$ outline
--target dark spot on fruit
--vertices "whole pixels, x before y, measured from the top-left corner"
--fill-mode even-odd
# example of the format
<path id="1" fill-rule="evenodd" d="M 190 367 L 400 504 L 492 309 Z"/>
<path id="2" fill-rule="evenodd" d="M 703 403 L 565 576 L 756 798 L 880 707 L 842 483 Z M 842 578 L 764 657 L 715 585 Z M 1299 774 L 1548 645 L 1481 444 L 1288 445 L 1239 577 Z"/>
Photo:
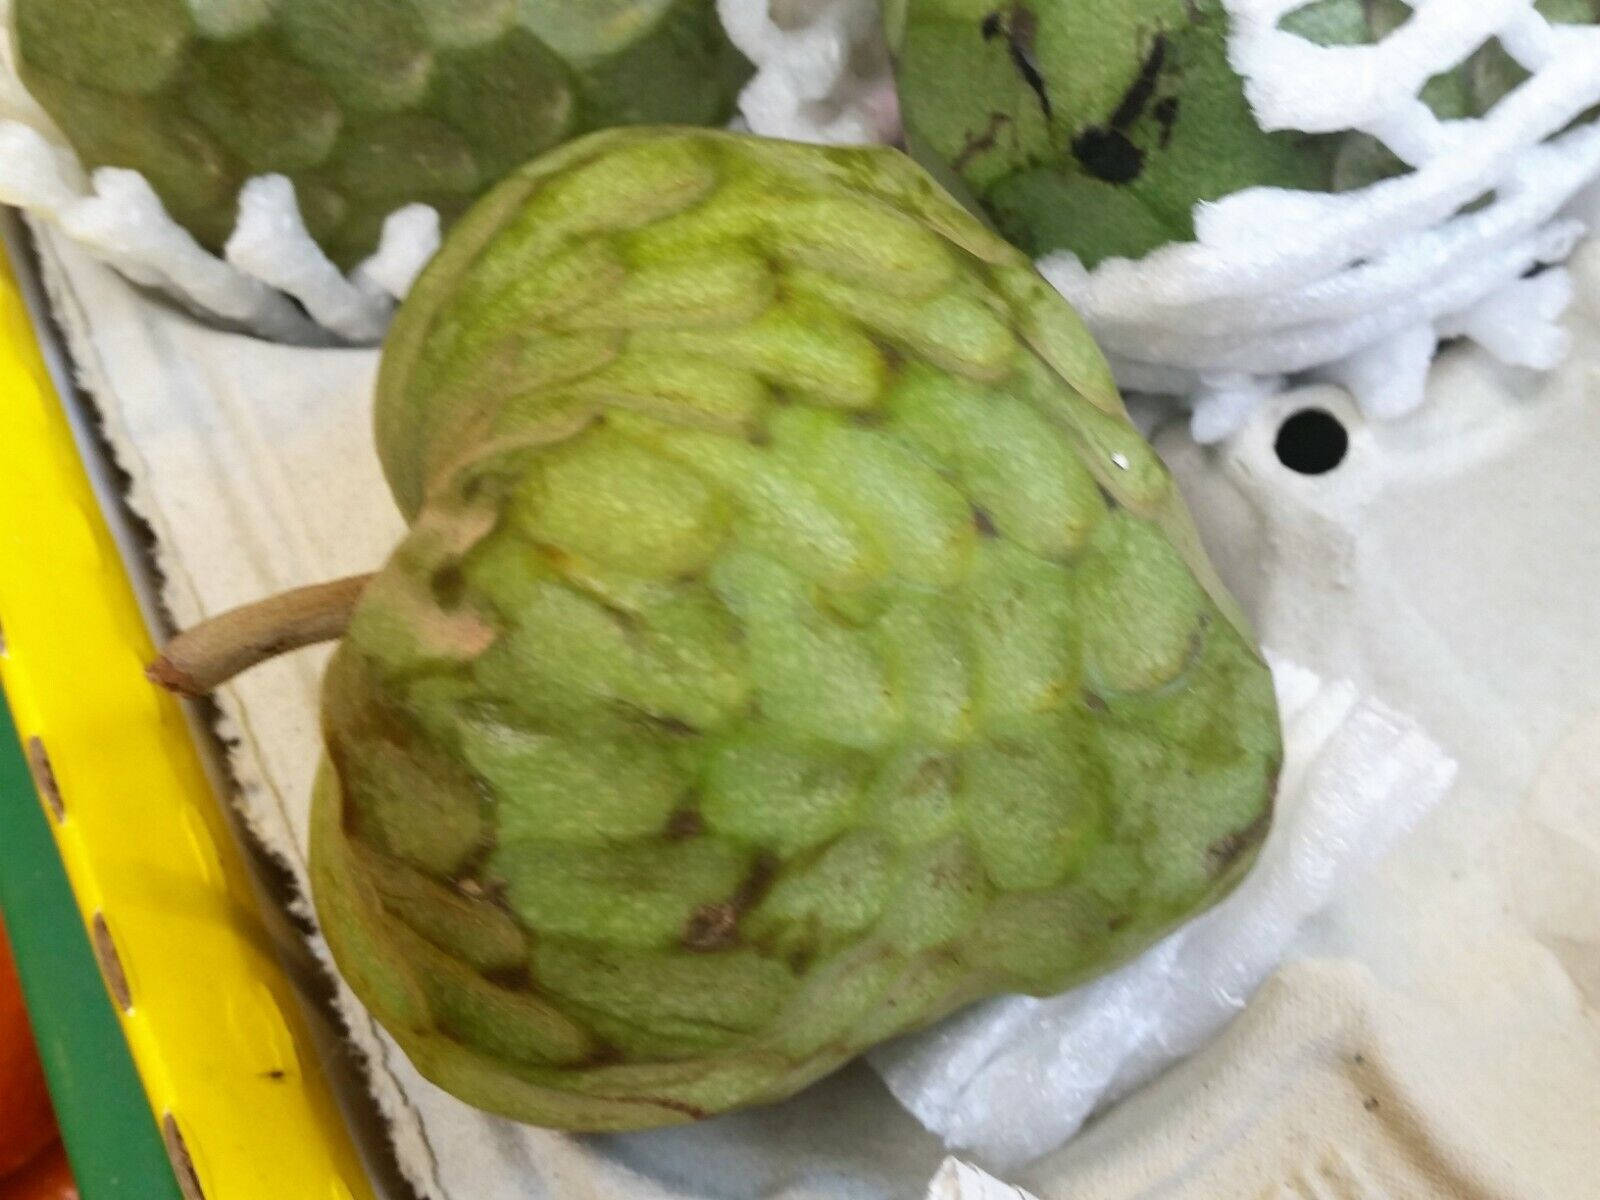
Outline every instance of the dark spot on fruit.
<path id="1" fill-rule="evenodd" d="M 528 967 L 524 962 L 483 971 L 481 976 L 487 981 L 503 989 L 514 991 L 525 991 L 533 989 L 533 980 Z"/>
<path id="2" fill-rule="evenodd" d="M 921 795 L 938 790 L 948 789 L 954 779 L 955 765 L 948 757 L 930 757 L 922 763 L 908 785 L 907 795 Z"/>
<path id="3" fill-rule="evenodd" d="M 1013 119 L 1009 114 L 996 112 L 990 114 L 988 123 L 983 130 L 969 135 L 961 150 L 953 160 L 952 165 L 956 171 L 961 172 L 976 155 L 994 147 L 1001 129 Z"/>
<path id="4" fill-rule="evenodd" d="M 675 811 L 670 815 L 663 831 L 664 839 L 671 841 L 678 841 L 697 836 L 704 832 L 705 826 L 703 818 L 698 810 L 690 808 L 683 808 Z"/>
<path id="5" fill-rule="evenodd" d="M 1188 672 L 1197 664 L 1204 650 L 1211 619 L 1210 614 L 1202 614 L 1190 636 L 1186 646 L 1185 657 L 1180 670 L 1180 675 Z"/>
<path id="6" fill-rule="evenodd" d="M 446 610 L 453 610 L 459 606 L 463 598 L 466 584 L 463 572 L 459 562 L 450 562 L 436 569 L 430 577 L 430 589 L 436 603 Z"/>
<path id="7" fill-rule="evenodd" d="M 762 447 L 770 446 L 772 439 L 770 432 L 765 427 L 757 427 L 751 429 L 747 434 L 746 440 L 753 446 Z"/>
<path id="8" fill-rule="evenodd" d="M 972 510 L 972 518 L 975 529 L 980 536 L 987 537 L 996 537 L 998 531 L 990 515 L 982 509 L 973 505 Z"/>
<path id="9" fill-rule="evenodd" d="M 1206 848 L 1207 872 L 1214 877 L 1222 875 L 1244 855 L 1257 847 L 1264 838 L 1270 823 L 1270 812 L 1263 812 L 1244 828 L 1220 837 Z"/>
<path id="10" fill-rule="evenodd" d="M 282 1082 L 286 1077 L 286 1072 L 281 1069 L 272 1069 L 261 1073 L 259 1077 L 275 1082 Z"/>
<path id="11" fill-rule="evenodd" d="M 1048 122 L 1052 116 L 1052 106 L 1044 79 L 1038 68 L 1034 53 L 1034 46 L 1037 33 L 1037 19 L 1031 8 L 1019 2 L 990 12 L 981 20 L 980 29 L 985 42 L 1004 36 L 1009 56 L 1016 71 L 1026 84 L 1036 95 L 1043 115 Z"/>
<path id="12" fill-rule="evenodd" d="M 1373 1096 L 1367 1096 L 1363 1103 L 1364 1110 L 1370 1113 L 1376 1111 L 1380 1106 L 1379 1100 Z"/>
<path id="13" fill-rule="evenodd" d="M 1109 919 L 1106 924 L 1108 931 L 1115 932 L 1119 931 L 1127 926 L 1132 919 L 1132 914 L 1128 913 L 1124 913 L 1113 916 Z"/>
<path id="14" fill-rule="evenodd" d="M 875 428 L 884 424 L 884 416 L 880 411 L 869 409 L 860 409 L 852 412 L 849 419 L 855 426 L 867 428 Z"/>
<path id="15" fill-rule="evenodd" d="M 1090 127 L 1072 141 L 1072 154 L 1088 173 L 1104 181 L 1115 184 L 1125 184 L 1137 179 L 1142 172 L 1145 154 L 1120 131 L 1103 127 Z"/>
<path id="16" fill-rule="evenodd" d="M 816 949 L 808 946 L 795 949 L 789 954 L 786 961 L 792 972 L 797 976 L 804 975 L 809 969 L 816 957 Z"/>
<path id="17" fill-rule="evenodd" d="M 1358 1051 L 1353 1057 L 1354 1064 L 1360 1066 L 1364 1066 L 1366 1061 L 1364 1055 Z"/>
<path id="18" fill-rule="evenodd" d="M 1081 696 L 1084 707 L 1093 712 L 1103 713 L 1109 711 L 1109 707 L 1105 699 L 1096 693 L 1086 689 L 1082 691 Z"/>
<path id="19" fill-rule="evenodd" d="M 733 899 L 733 903 L 739 915 L 746 912 L 763 898 L 776 876 L 778 864 L 776 859 L 770 854 L 761 854 L 756 859 Z"/>
<path id="20" fill-rule="evenodd" d="M 1111 128 L 1123 131 L 1142 116 L 1153 95 L 1166 59 L 1167 45 L 1165 34 L 1157 33 L 1136 78 L 1126 91 L 1110 122 Z"/>
<path id="21" fill-rule="evenodd" d="M 730 902 L 718 902 L 699 906 L 691 914 L 680 939 L 685 948 L 704 951 L 724 949 L 734 944 L 738 937 L 739 910 Z"/>
<path id="22" fill-rule="evenodd" d="M 704 1120 L 710 1115 L 707 1110 L 689 1103 L 661 1097 L 620 1097 L 625 1100 L 633 1099 L 641 1103 L 650 1104 L 687 1115 L 693 1120 Z"/>
<path id="23" fill-rule="evenodd" d="M 1174 96 L 1164 98 L 1156 104 L 1153 113 L 1161 127 L 1159 146 L 1164 150 L 1169 146 L 1180 111 L 1180 99 Z"/>
<path id="24" fill-rule="evenodd" d="M 700 732 L 697 728 L 678 718 L 635 709 L 638 720 L 660 733 L 677 738 L 698 736 Z"/>

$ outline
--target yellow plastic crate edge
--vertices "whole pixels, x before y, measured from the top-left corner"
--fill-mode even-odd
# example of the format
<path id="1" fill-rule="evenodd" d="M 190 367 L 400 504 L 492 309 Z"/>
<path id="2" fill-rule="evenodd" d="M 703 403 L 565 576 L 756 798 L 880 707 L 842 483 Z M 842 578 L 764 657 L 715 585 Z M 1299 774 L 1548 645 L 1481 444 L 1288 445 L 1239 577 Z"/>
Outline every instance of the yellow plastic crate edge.
<path id="1" fill-rule="evenodd" d="M 372 1200 L 372 1192 L 321 1065 L 292 986 L 275 958 L 244 863 L 210 786 L 180 705 L 147 682 L 142 669 L 155 653 L 110 532 L 98 507 L 35 336 L 13 266 L 0 249 L 0 497 L 0 600 L 5 648 L 0 674 L 45 801 L 51 829 L 158 1124 L 163 1128 L 181 1184 L 210 1200 Z"/>

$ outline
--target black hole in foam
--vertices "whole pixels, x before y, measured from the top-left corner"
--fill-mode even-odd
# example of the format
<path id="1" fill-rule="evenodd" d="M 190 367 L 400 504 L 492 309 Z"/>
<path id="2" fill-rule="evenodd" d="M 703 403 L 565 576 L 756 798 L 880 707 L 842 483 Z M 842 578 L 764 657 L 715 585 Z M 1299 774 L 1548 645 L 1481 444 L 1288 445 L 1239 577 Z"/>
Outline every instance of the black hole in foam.
<path id="1" fill-rule="evenodd" d="M 1305 475 L 1319 475 L 1331 471 L 1342 462 L 1348 450 L 1349 436 L 1343 425 L 1330 413 L 1321 409 L 1306 409 L 1295 413 L 1286 419 L 1278 431 L 1275 443 L 1275 452 L 1280 462 L 1290 469 Z"/>

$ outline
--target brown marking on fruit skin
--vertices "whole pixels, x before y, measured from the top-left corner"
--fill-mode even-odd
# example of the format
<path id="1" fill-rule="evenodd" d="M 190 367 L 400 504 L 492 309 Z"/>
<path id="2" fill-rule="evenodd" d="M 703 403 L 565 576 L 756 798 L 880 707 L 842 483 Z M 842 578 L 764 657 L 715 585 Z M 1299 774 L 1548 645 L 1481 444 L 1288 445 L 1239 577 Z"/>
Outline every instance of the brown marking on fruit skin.
<path id="1" fill-rule="evenodd" d="M 978 133 L 968 135 L 967 139 L 961 150 L 952 161 L 952 167 L 958 172 L 963 171 L 974 157 L 983 152 L 993 148 L 996 144 L 1000 130 L 1013 119 L 1009 114 L 996 112 L 991 114 L 987 126 Z"/>
<path id="2" fill-rule="evenodd" d="M 1214 877 L 1222 875 L 1242 856 L 1259 845 L 1264 838 L 1271 820 L 1271 811 L 1264 811 L 1247 826 L 1218 838 L 1206 848 L 1207 872 Z"/>
<path id="3" fill-rule="evenodd" d="M 689 950 L 712 951 L 728 948 L 739 942 L 739 922 L 744 914 L 752 909 L 763 898 L 776 876 L 778 864 L 772 855 L 762 854 L 755 859 L 747 875 L 734 895 L 728 900 L 703 904 L 693 910 L 681 936 L 680 943 Z"/>
<path id="4" fill-rule="evenodd" d="M 1094 125 L 1082 131 L 1071 143 L 1073 156 L 1088 173 L 1105 182 L 1116 184 L 1126 184 L 1136 180 L 1143 171 L 1144 153 L 1122 131 Z"/>
<path id="5" fill-rule="evenodd" d="M 1167 49 L 1165 33 L 1157 33 L 1137 76 L 1125 93 L 1110 122 L 1111 129 L 1124 130 L 1139 119 L 1152 98 L 1161 72 L 1165 65 Z"/>
<path id="6" fill-rule="evenodd" d="M 481 976 L 488 982 L 505 990 L 517 992 L 531 991 L 535 988 L 530 969 L 526 963 L 518 963 L 514 965 L 480 972 Z"/>
<path id="7" fill-rule="evenodd" d="M 698 906 L 691 914 L 680 939 L 683 946 L 689 950 L 710 951 L 728 948 L 737 943 L 739 913 L 732 903 L 718 902 Z"/>
<path id="8" fill-rule="evenodd" d="M 459 561 L 453 561 L 440 566 L 431 574 L 429 583 L 432 596 L 441 607 L 448 610 L 458 607 L 464 595 L 466 583 L 464 574 Z"/>
<path id="9" fill-rule="evenodd" d="M 1103 713 L 1109 711 L 1109 706 L 1106 700 L 1095 692 L 1085 689 L 1081 693 L 1082 704 L 1092 712 Z"/>
<path id="10" fill-rule="evenodd" d="M 1161 126 L 1159 145 L 1162 149 L 1166 149 L 1171 141 L 1180 110 L 1180 99 L 1175 96 L 1169 96 L 1158 102 L 1153 110 L 1153 114 Z"/>
<path id="11" fill-rule="evenodd" d="M 652 723 L 655 727 L 671 735 L 679 737 L 692 737 L 700 735 L 700 730 L 686 722 L 678 718 L 666 716 L 652 716 Z"/>
<path id="12" fill-rule="evenodd" d="M 1087 127 L 1076 136 L 1071 145 L 1073 155 L 1084 169 L 1097 178 L 1113 184 L 1129 184 L 1142 175 L 1147 153 L 1128 136 L 1127 130 L 1141 118 L 1149 106 L 1167 62 L 1168 44 L 1165 33 L 1157 32 L 1137 74 L 1129 86 L 1107 124 Z M 1177 100 L 1164 100 L 1157 105 L 1156 118 L 1162 123 L 1161 146 L 1168 144 L 1177 112 Z"/>
<path id="13" fill-rule="evenodd" d="M 1037 18 L 1031 8 L 1021 2 L 1015 2 L 1005 9 L 996 9 L 987 14 L 980 24 L 980 31 L 985 42 L 1004 35 L 1009 56 L 1018 74 L 1037 97 L 1043 116 L 1047 122 L 1053 118 L 1053 108 L 1044 79 L 1034 56 L 1034 45 L 1037 34 Z"/>
<path id="14" fill-rule="evenodd" d="M 625 1102 L 649 1104 L 687 1115 L 693 1121 L 705 1120 L 711 1113 L 704 1108 L 684 1102 L 661 1097 L 624 1097 L 616 1098 Z"/>
<path id="15" fill-rule="evenodd" d="M 679 808 L 671 814 L 663 831 L 663 837 L 669 841 L 678 841 L 697 836 L 703 833 L 705 829 L 704 819 L 698 810 L 690 808 Z"/>
<path id="16" fill-rule="evenodd" d="M 983 537 L 990 538 L 997 536 L 998 531 L 991 516 L 984 509 L 974 506 L 971 508 L 973 524 L 978 534 Z"/>
<path id="17" fill-rule="evenodd" d="M 942 783 L 949 783 L 954 773 L 954 766 L 950 759 L 943 757 L 930 757 L 921 764 L 913 777 L 907 790 L 913 794 L 925 792 Z"/>

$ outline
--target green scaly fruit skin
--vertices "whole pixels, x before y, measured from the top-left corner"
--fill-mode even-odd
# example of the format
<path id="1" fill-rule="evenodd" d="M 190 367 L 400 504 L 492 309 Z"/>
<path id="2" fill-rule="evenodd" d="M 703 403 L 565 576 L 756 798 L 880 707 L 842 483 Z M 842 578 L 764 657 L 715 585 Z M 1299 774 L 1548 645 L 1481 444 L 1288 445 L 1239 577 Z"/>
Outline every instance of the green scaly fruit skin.
<path id="1" fill-rule="evenodd" d="M 725 37 L 712 0 L 15 0 L 14 30 L 20 76 L 87 165 L 134 168 L 146 175 L 171 215 L 214 252 L 220 250 L 234 224 L 238 188 L 252 175 L 281 172 L 292 180 L 310 233 L 346 269 L 375 249 L 384 217 L 409 202 L 430 203 L 447 223 L 510 170 L 568 138 L 602 127 L 646 123 L 723 124 L 752 68 Z"/>
<path id="2" fill-rule="evenodd" d="M 1193 240 L 1193 205 L 1254 185 L 1320 189 L 1329 177 L 1337 140 L 1259 129 L 1227 56 L 1228 16 L 1218 0 L 898 0 L 887 13 L 899 95 L 910 148 L 930 168 L 954 173 L 1004 236 L 1035 257 L 1067 249 L 1091 267 L 1110 257 L 1136 258 L 1168 242 Z"/>
<path id="3" fill-rule="evenodd" d="M 1193 207 L 1251 186 L 1344 191 L 1404 172 L 1404 164 L 1376 140 L 1362 134 L 1316 136 L 1260 130 L 1227 57 L 1228 15 L 1216 0 L 894 0 L 885 10 L 907 140 L 914 154 L 1014 243 L 1034 256 L 1070 250 L 1091 268 L 1109 257 L 1138 258 L 1165 244 L 1193 240 Z M 1461 66 L 1430 81 L 1422 97 L 1442 119 L 1481 116 L 1527 74 L 1493 41 Z M 1322 45 L 1371 43 L 1404 22 L 1412 10 L 1400 0 L 1318 0 L 1285 16 L 1283 26 Z M 1593 23 L 1600 19 L 1598 0 L 1539 0 L 1538 9 L 1554 22 Z"/>
<path id="4" fill-rule="evenodd" d="M 601 1131 L 671 1124 L 786 1096 L 874 1044 L 993 992 L 1051 993 L 1112 967 L 1228 892 L 1251 863 L 1268 823 L 1281 746 L 1270 676 L 1204 557 L 1167 471 L 1128 421 L 1106 365 L 1075 315 L 1017 251 L 986 230 L 905 156 L 885 148 L 828 148 L 671 128 L 603 131 L 519 169 L 461 221 L 397 315 L 381 365 L 375 418 L 380 459 L 411 531 L 365 593 L 325 678 L 325 763 L 316 793 L 311 858 L 316 908 L 342 974 L 426 1076 L 472 1104 L 539 1125 Z"/>

